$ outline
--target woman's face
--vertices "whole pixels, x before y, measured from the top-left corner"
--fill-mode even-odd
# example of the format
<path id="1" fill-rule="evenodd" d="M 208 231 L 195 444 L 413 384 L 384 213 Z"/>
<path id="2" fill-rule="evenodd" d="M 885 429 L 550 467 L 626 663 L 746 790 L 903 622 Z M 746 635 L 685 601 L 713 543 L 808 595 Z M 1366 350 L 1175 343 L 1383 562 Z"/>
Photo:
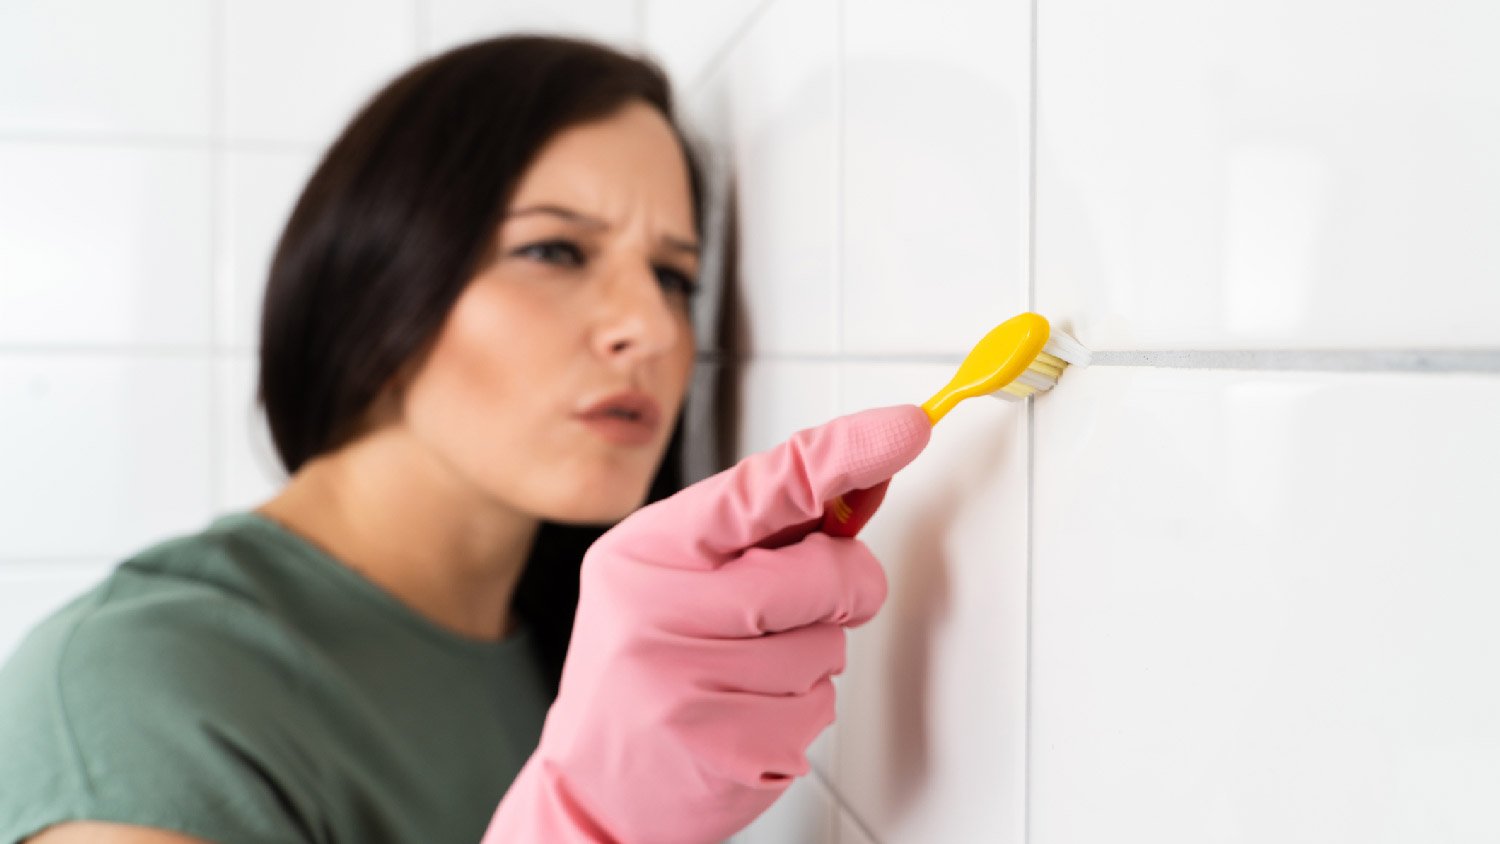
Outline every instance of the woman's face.
<path id="1" fill-rule="evenodd" d="M 689 182 L 682 151 L 667 121 L 651 106 L 631 103 L 608 118 L 566 129 L 547 143 L 522 177 L 500 227 L 494 259 L 473 278 L 452 309 L 430 353 L 413 376 L 404 398 L 404 423 L 421 444 L 485 499 L 532 517 L 568 523 L 598 523 L 619 520 L 642 503 L 662 456 L 692 373 L 695 351 L 688 296 L 697 276 L 699 258 Z"/>

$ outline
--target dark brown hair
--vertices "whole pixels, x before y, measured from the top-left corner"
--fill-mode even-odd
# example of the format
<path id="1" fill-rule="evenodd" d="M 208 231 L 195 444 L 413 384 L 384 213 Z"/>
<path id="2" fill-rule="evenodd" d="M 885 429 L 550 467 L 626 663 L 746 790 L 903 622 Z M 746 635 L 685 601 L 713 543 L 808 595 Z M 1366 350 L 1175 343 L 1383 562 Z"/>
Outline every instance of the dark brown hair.
<path id="1" fill-rule="evenodd" d="M 282 234 L 272 262 L 262 313 L 258 391 L 278 454 L 288 472 L 351 441 L 376 398 L 408 364 L 426 354 L 461 291 L 481 267 L 512 192 L 526 168 L 548 140 L 568 126 L 605 117 L 632 101 L 653 105 L 673 125 L 687 161 L 697 229 L 703 231 L 704 191 L 701 167 L 676 122 L 669 82 L 654 63 L 587 41 L 559 37 L 509 36 L 473 43 L 427 59 L 395 79 L 365 105 L 329 148 L 305 187 Z M 555 684 L 560 671 L 576 608 L 579 565 L 583 553 L 605 528 L 543 523 L 517 588 L 513 608 L 531 631 Z M 682 420 L 680 415 L 648 500 L 658 500 L 682 487 Z"/>

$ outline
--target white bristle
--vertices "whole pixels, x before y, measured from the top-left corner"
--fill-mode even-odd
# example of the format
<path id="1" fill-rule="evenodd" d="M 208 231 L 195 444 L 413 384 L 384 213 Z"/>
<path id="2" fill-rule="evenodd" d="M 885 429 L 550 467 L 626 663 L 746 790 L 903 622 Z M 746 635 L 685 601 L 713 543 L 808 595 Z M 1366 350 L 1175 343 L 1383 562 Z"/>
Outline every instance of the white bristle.
<path id="1" fill-rule="evenodd" d="M 1063 332 L 1053 330 L 1043 348 L 1043 352 L 1053 355 L 1066 361 L 1071 365 L 1083 367 L 1088 366 L 1091 361 L 1091 352 L 1074 338 Z"/>

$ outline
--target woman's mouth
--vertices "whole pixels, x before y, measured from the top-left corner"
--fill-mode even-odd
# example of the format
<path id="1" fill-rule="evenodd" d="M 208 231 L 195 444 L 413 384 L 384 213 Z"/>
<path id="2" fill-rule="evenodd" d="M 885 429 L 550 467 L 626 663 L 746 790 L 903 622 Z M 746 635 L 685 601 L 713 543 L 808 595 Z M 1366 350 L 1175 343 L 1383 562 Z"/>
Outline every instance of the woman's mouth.
<path id="1" fill-rule="evenodd" d="M 643 446 L 655 442 L 661 423 L 661 415 L 658 403 L 647 394 L 637 391 L 625 391 L 612 394 L 589 403 L 574 417 L 609 443 L 625 446 Z"/>

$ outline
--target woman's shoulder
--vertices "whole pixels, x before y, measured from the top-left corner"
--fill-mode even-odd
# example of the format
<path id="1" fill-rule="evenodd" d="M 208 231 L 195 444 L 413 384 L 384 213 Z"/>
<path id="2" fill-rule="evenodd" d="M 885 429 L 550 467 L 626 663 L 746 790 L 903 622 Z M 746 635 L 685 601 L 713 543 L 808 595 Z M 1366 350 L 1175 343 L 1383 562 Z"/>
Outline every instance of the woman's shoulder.
<path id="1" fill-rule="evenodd" d="M 158 542 L 121 562 L 105 579 L 52 614 L 29 632 L 0 671 L 0 707 L 13 705 L 17 689 L 53 688 L 64 694 L 108 691 L 117 696 L 138 687 L 157 695 L 169 688 L 178 692 L 190 691 L 184 685 L 203 684 L 202 694 L 222 689 L 221 675 L 235 674 L 239 686 L 255 677 L 255 668 L 296 659 L 299 652 L 294 635 L 276 609 L 266 569 L 276 567 L 274 550 L 247 533 L 236 516 L 218 518 L 203 530 Z M 293 678 L 292 673 L 271 671 L 279 683 Z"/>
<path id="2" fill-rule="evenodd" d="M 311 675 L 294 633 L 256 590 L 255 578 L 238 570 L 255 567 L 258 552 L 218 521 L 206 530 L 161 542 L 122 562 L 107 578 L 35 627 L 0 669 L 0 779 L 0 838 L 70 817 L 90 817 L 204 832 L 214 827 L 192 824 L 228 811 L 220 794 L 228 783 L 238 783 L 238 793 L 254 796 L 274 782 L 311 788 L 306 761 L 278 749 L 294 745 L 282 730 L 297 721 L 300 691 Z M 236 797 L 266 818 L 274 817 L 277 803 Z"/>

